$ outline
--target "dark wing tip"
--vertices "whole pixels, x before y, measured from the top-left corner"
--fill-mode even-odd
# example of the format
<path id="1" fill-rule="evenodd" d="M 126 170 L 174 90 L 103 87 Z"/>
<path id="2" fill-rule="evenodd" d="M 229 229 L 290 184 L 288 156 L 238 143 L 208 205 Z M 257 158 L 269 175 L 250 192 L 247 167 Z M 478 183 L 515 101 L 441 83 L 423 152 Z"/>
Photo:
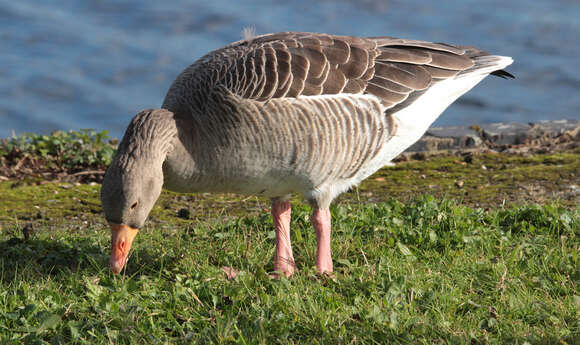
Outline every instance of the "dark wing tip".
<path id="1" fill-rule="evenodd" d="M 492 75 L 505 79 L 515 79 L 516 77 L 510 73 L 504 70 L 498 70 L 491 73 Z"/>

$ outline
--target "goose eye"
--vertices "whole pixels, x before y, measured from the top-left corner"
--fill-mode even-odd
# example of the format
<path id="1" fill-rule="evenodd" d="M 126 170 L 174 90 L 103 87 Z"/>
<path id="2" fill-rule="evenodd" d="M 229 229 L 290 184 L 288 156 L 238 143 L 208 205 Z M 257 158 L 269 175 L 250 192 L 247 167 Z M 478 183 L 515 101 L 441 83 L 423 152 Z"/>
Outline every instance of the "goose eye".
<path id="1" fill-rule="evenodd" d="M 131 212 L 132 211 L 137 207 L 138 203 L 139 202 L 137 202 L 133 203 L 130 207 Z"/>

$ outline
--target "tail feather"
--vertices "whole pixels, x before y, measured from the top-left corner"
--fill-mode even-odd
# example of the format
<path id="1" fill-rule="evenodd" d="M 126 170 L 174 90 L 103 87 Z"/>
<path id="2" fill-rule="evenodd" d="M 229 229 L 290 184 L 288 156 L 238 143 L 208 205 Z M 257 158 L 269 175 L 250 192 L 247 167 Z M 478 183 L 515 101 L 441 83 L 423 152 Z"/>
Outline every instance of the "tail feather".
<path id="1" fill-rule="evenodd" d="M 464 77 L 465 76 L 478 74 L 483 75 L 491 74 L 505 79 L 511 78 L 515 78 L 513 75 L 503 69 L 513 63 L 513 58 L 505 56 L 489 55 L 485 55 L 483 56 L 479 56 L 472 58 L 474 65 L 458 74 L 456 78 Z"/>
<path id="2" fill-rule="evenodd" d="M 493 72 L 490 74 L 504 79 L 515 79 L 515 76 L 508 72 L 504 70 L 498 70 Z"/>

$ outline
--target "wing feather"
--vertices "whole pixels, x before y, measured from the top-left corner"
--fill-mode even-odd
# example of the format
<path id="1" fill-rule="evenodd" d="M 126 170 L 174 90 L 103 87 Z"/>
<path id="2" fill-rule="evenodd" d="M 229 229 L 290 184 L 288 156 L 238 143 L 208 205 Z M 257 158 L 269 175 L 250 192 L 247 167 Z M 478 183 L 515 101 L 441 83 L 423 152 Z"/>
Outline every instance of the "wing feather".
<path id="1" fill-rule="evenodd" d="M 437 82 L 476 70 L 489 54 L 477 48 L 387 37 L 375 37 L 365 38 L 296 32 L 286 32 L 259 36 L 232 44 L 213 53 L 206 60 L 220 65 L 213 68 L 219 70 L 213 78 L 215 82 L 240 97 L 262 101 L 278 98 L 334 94 L 371 94 L 379 98 L 386 108 L 401 109 Z"/>

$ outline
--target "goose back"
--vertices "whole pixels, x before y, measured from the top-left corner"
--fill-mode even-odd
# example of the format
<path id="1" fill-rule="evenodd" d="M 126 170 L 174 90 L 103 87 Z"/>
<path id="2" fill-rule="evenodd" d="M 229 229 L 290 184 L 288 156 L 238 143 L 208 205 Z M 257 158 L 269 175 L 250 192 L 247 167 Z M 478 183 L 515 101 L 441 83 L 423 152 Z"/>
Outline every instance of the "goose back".
<path id="1" fill-rule="evenodd" d="M 386 37 L 361 38 L 357 37 L 297 32 L 286 32 L 259 36 L 237 42 L 207 54 L 182 72 L 170 87 L 162 107 L 174 111 L 192 112 L 202 110 L 210 93 L 228 91 L 243 98 L 265 101 L 275 98 L 295 98 L 301 96 L 368 93 L 380 98 L 388 113 L 392 113 L 408 104 L 405 100 L 412 99 L 438 81 L 451 78 L 474 65 L 473 58 L 490 54 L 473 47 L 456 47 L 445 44 Z"/>
<path id="2" fill-rule="evenodd" d="M 170 188 L 192 191 L 222 191 L 259 194 L 277 198 L 298 191 L 319 204 L 328 204 L 333 197 L 373 173 L 417 140 L 448 105 L 487 75 L 506 66 L 511 60 L 497 64 L 498 58 L 476 48 L 385 37 L 362 38 L 321 34 L 288 32 L 260 36 L 237 42 L 208 54 L 183 71 L 170 87 L 162 107 L 171 110 L 182 124 L 178 125 L 180 142 L 165 163 L 166 185 Z M 421 98 L 430 102 L 417 102 Z"/>

